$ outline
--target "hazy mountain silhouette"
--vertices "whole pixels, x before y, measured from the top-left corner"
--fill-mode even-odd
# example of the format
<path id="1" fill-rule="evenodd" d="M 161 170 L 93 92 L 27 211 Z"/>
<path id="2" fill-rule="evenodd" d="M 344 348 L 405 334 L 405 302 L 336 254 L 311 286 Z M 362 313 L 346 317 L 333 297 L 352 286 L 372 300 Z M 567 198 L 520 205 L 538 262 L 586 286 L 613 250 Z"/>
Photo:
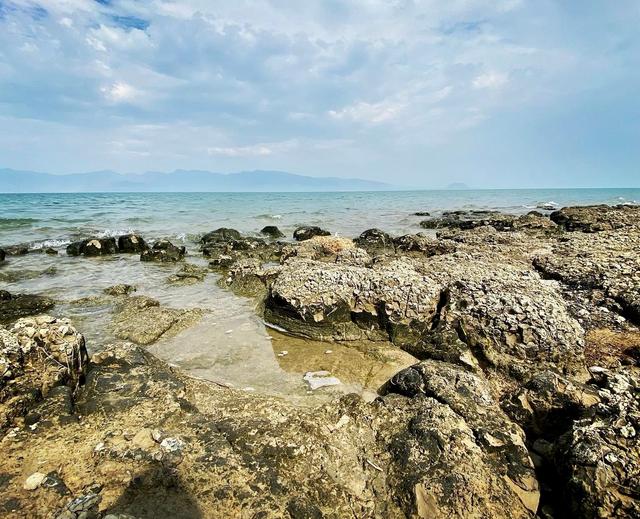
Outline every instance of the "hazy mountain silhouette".
<path id="1" fill-rule="evenodd" d="M 155 172 L 148 172 L 140 174 L 122 174 L 111 171 L 100 171 L 76 174 L 58 175 L 28 171 L 0 169 L 0 192 L 9 193 L 68 192 L 186 192 L 209 191 L 224 192 L 279 191 L 345 191 L 394 189 L 392 185 L 368 180 L 331 177 L 312 177 L 277 171 L 248 171 L 227 174 L 193 170 L 177 170 L 171 173 Z"/>

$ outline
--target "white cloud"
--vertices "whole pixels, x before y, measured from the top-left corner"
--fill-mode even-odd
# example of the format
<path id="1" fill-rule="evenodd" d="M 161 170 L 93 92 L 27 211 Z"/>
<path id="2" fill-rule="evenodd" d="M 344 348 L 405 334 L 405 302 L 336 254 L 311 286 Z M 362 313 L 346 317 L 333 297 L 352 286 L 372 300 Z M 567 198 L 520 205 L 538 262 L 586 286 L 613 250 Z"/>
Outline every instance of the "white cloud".
<path id="1" fill-rule="evenodd" d="M 394 102 L 383 102 L 377 103 L 357 102 L 357 103 L 339 110 L 329 110 L 328 114 L 334 119 L 341 120 L 345 119 L 357 122 L 362 122 L 376 124 L 389 121 L 399 116 L 406 106 L 405 104 Z"/>
<path id="2" fill-rule="evenodd" d="M 101 90 L 106 99 L 113 103 L 130 102 L 140 96 L 140 92 L 131 85 L 121 81 L 119 81 L 101 88 Z"/>
<path id="3" fill-rule="evenodd" d="M 488 72 L 478 76 L 474 78 L 472 83 L 474 88 L 479 89 L 498 89 L 502 87 L 507 84 L 509 80 L 508 75 L 503 73 L 497 72 Z"/>

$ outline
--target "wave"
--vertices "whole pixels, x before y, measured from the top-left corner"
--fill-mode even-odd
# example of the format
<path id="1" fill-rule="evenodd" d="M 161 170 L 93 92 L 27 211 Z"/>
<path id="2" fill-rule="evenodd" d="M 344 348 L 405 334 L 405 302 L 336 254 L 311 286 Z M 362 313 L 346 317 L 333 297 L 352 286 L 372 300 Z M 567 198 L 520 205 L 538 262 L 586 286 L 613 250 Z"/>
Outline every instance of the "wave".
<path id="1" fill-rule="evenodd" d="M 261 214 L 256 216 L 253 218 L 260 219 L 279 220 L 283 218 L 281 214 Z"/>
<path id="2" fill-rule="evenodd" d="M 72 240 L 64 239 L 50 239 L 39 242 L 32 242 L 30 245 L 30 249 L 35 250 L 39 250 L 45 248 L 54 248 L 66 246 L 70 244 Z"/>
<path id="3" fill-rule="evenodd" d="M 34 223 L 38 222 L 40 219 L 28 218 L 0 218 L 0 229 L 9 230 L 13 229 L 17 229 L 25 227 L 30 227 Z"/>

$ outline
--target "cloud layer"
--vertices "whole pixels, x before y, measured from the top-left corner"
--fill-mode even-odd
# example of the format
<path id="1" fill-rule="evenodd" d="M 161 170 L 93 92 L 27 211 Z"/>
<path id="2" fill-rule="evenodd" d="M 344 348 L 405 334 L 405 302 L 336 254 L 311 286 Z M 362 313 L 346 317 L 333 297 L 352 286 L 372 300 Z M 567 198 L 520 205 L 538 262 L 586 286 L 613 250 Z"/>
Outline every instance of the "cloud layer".
<path id="1" fill-rule="evenodd" d="M 478 187 L 489 186 L 637 184 L 639 112 L 637 58 L 640 53 L 637 34 L 640 6 L 633 0 L 588 3 L 545 0 L 305 0 L 237 0 L 233 2 L 202 0 L 0 0 L 0 166 L 61 172 L 111 168 L 126 171 L 192 168 L 226 171 L 257 168 L 284 169 L 307 174 L 366 177 L 428 187 L 461 180 Z"/>

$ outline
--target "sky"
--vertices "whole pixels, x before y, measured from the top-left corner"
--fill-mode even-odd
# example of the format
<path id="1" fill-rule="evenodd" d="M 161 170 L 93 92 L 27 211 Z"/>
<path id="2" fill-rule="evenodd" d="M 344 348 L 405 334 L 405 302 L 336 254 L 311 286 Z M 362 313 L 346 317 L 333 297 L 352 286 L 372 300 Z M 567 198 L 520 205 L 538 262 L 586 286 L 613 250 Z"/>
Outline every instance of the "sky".
<path id="1" fill-rule="evenodd" d="M 640 179 L 640 0 L 152 0 L 0 0 L 0 167 L 59 173 L 111 170 L 129 172 L 198 169 L 225 172 L 260 169 L 280 170 L 315 176 L 361 177 L 411 187 L 442 187 L 460 181 L 472 187 L 636 187 Z"/>

